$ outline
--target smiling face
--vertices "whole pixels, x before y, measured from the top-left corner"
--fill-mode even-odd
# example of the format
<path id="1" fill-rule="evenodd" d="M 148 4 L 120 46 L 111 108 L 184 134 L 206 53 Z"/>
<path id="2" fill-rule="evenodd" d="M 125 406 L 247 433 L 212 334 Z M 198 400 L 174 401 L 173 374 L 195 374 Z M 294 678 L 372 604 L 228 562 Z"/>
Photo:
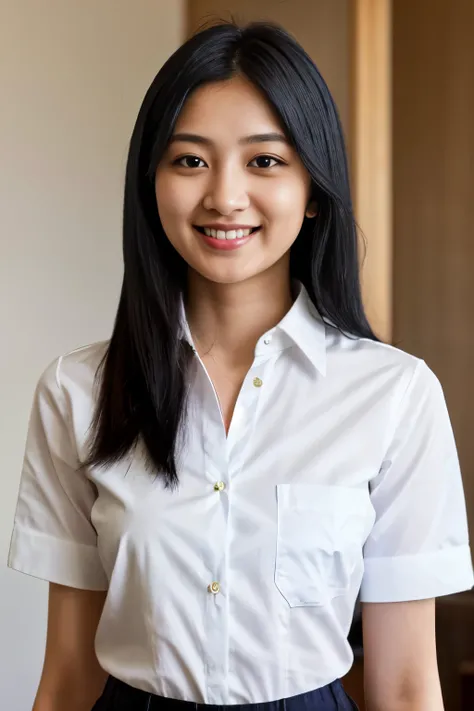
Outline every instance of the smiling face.
<path id="1" fill-rule="evenodd" d="M 272 109 L 257 89 L 243 78 L 237 77 L 227 81 L 205 85 L 196 90 L 187 101 L 180 115 L 168 147 L 157 169 L 155 183 L 158 211 L 163 228 L 169 240 L 191 269 L 210 281 L 223 284 L 242 282 L 273 269 L 289 273 L 289 250 L 300 230 L 308 204 L 311 180 L 295 149 L 290 146 Z"/>

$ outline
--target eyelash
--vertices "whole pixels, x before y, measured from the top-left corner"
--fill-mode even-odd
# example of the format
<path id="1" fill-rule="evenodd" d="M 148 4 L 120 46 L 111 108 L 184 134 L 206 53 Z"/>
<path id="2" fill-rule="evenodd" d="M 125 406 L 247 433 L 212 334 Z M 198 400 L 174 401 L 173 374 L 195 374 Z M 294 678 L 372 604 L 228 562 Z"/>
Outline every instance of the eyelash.
<path id="1" fill-rule="evenodd" d="M 257 156 L 252 159 L 249 164 L 257 160 L 262 158 L 266 158 L 274 161 L 274 165 L 269 166 L 265 167 L 253 166 L 262 170 L 268 170 L 279 165 L 287 165 L 280 159 L 278 159 L 273 156 L 265 154 L 262 154 Z M 202 166 L 198 166 L 190 167 L 192 166 L 183 165 L 182 161 L 183 161 L 189 158 L 193 158 L 198 160 L 205 164 L 205 161 L 191 154 L 187 154 L 174 160 L 173 164 L 190 170 L 194 170 L 204 167 Z"/>

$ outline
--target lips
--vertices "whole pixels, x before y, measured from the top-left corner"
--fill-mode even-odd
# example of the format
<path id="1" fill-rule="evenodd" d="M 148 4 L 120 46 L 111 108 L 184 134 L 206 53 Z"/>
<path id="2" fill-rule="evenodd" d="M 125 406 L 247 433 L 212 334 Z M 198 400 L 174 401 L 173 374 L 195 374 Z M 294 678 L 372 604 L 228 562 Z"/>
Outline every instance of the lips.
<path id="1" fill-rule="evenodd" d="M 196 233 L 212 251 L 226 253 L 230 253 L 241 248 L 253 239 L 254 234 L 260 230 L 260 227 L 253 228 L 251 227 L 240 227 L 225 231 L 209 227 L 194 226 Z"/>
<path id="2" fill-rule="evenodd" d="M 237 240 L 248 237 L 260 229 L 260 226 L 255 227 L 243 225 L 228 226 L 220 225 L 208 225 L 200 226 L 194 225 L 196 230 L 207 237 L 219 240 Z"/>

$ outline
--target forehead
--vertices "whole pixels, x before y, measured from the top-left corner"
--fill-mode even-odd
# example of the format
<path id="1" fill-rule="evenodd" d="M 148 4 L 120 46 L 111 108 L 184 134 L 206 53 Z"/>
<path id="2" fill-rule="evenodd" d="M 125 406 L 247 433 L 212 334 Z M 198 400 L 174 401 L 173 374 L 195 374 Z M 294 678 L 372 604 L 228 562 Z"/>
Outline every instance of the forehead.
<path id="1" fill-rule="evenodd" d="M 240 136 L 255 133 L 282 130 L 282 125 L 275 111 L 261 92 L 249 81 L 241 77 L 235 77 L 228 80 L 204 85 L 195 90 L 186 102 L 176 123 L 175 132 L 185 132 L 189 130 L 206 135 L 214 134 L 232 136 L 236 139 Z"/>

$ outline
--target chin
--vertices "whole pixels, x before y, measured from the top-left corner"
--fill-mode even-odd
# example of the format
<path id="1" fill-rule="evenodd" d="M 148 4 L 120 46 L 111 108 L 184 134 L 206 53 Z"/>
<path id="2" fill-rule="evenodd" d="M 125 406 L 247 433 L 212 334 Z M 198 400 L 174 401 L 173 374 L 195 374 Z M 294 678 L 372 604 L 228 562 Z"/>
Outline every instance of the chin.
<path id="1" fill-rule="evenodd" d="M 231 276 L 227 275 L 217 275 L 213 274 L 211 275 L 201 275 L 207 280 L 216 284 L 227 285 L 231 285 L 240 283 L 246 281 L 250 278 L 249 276 L 239 275 L 235 275 Z"/>
<path id="2" fill-rule="evenodd" d="M 205 270 L 195 270 L 202 278 L 212 283 L 224 285 L 232 285 L 244 282 L 257 276 L 259 272 L 247 272 L 244 270 Z"/>

